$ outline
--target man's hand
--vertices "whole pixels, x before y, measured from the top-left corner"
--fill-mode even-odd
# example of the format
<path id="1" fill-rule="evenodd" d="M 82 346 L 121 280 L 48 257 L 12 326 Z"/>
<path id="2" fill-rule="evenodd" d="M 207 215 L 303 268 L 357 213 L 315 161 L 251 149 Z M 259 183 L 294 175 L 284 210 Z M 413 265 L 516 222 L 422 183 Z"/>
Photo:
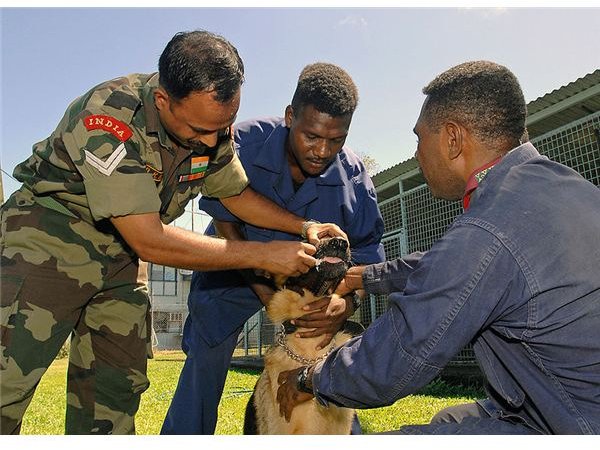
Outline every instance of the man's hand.
<path id="1" fill-rule="evenodd" d="M 359 290 L 364 288 L 362 277 L 363 273 L 367 266 L 354 266 L 349 268 L 344 278 L 340 283 L 336 289 L 335 293 L 341 296 L 344 296 L 356 290 Z"/>
<path id="2" fill-rule="evenodd" d="M 346 319 L 353 314 L 352 301 L 334 294 L 330 297 L 324 297 L 303 307 L 309 313 L 299 318 L 291 321 L 294 325 L 312 330 L 295 334 L 301 338 L 306 338 L 320 336 L 324 338 L 316 345 L 316 350 L 320 350 L 329 344 L 335 335 L 343 325 Z"/>
<path id="3" fill-rule="evenodd" d="M 260 268 L 272 274 L 280 274 L 286 276 L 297 276 L 305 273 L 316 264 L 316 259 L 312 257 L 316 250 L 314 246 L 306 243 L 287 241 L 272 241 L 263 244 L 266 250 L 260 255 L 256 255 L 261 258 Z"/>
<path id="4" fill-rule="evenodd" d="M 306 235 L 307 241 L 314 245 L 318 244 L 321 238 L 328 237 L 334 237 L 338 236 L 348 240 L 347 236 L 341 229 L 338 225 L 331 223 L 322 223 L 312 222 L 306 230 Z"/>
<path id="5" fill-rule="evenodd" d="M 279 387 L 277 393 L 277 400 L 279 404 L 280 415 L 284 416 L 286 421 L 289 423 L 293 409 L 298 405 L 313 398 L 313 395 L 303 392 L 298 391 L 296 388 L 296 381 L 299 373 L 304 367 L 299 368 L 288 371 L 281 372 L 278 377 L 278 381 Z"/>

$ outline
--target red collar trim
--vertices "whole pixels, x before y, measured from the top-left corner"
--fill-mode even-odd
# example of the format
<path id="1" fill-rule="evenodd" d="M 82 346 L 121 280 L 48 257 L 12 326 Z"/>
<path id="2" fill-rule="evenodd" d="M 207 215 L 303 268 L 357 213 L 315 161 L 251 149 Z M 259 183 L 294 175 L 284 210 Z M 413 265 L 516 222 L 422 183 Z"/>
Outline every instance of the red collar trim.
<path id="1" fill-rule="evenodd" d="M 472 193 L 475 191 L 479 184 L 487 174 L 491 168 L 495 166 L 502 158 L 504 155 L 499 157 L 474 170 L 468 179 L 463 197 L 463 207 L 465 210 L 468 209 L 469 204 Z"/>

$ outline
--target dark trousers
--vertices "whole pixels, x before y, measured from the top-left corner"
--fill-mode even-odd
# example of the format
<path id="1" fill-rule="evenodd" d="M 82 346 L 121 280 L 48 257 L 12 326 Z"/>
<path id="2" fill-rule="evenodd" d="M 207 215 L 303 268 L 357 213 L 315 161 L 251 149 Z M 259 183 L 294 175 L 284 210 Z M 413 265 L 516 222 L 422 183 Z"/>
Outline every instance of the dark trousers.
<path id="1" fill-rule="evenodd" d="M 182 347 L 187 356 L 179 378 L 178 384 L 161 430 L 161 434 L 189 435 L 194 434 L 200 434 L 207 435 L 214 434 L 218 416 L 218 408 L 230 363 L 241 329 L 237 330 L 220 344 L 211 348 L 195 329 L 195 325 L 190 314 L 186 321 L 183 334 Z"/>

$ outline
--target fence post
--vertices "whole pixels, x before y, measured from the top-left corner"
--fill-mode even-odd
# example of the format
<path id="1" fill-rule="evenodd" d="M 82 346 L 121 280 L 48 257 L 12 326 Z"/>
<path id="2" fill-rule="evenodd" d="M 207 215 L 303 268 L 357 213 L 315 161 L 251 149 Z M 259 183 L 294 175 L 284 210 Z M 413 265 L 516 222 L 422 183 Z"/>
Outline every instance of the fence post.
<path id="1" fill-rule="evenodd" d="M 369 294 L 369 306 L 371 314 L 371 323 L 377 318 L 376 313 L 376 299 L 374 295 L 373 294 Z"/>
<path id="2" fill-rule="evenodd" d="M 244 350 L 245 356 L 248 356 L 248 336 L 249 332 L 248 327 L 249 327 L 248 322 L 247 320 L 244 324 Z"/>
<path id="3" fill-rule="evenodd" d="M 257 339 L 258 351 L 258 356 L 262 358 L 262 326 L 263 318 L 262 309 L 259 313 L 258 318 L 258 335 Z"/>

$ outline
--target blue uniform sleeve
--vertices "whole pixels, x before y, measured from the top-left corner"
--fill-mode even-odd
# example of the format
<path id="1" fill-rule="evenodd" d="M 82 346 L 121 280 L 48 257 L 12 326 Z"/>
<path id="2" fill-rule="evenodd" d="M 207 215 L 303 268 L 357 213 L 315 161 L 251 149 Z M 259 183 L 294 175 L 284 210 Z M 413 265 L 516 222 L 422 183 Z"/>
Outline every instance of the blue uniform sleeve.
<path id="1" fill-rule="evenodd" d="M 367 266 L 363 274 L 363 282 L 366 293 L 371 294 L 388 294 L 404 290 L 408 278 L 424 255 L 422 252 L 416 252 L 401 258 Z"/>
<path id="2" fill-rule="evenodd" d="M 217 198 L 201 197 L 199 201 L 199 209 L 204 211 L 210 215 L 213 219 L 225 222 L 241 222 L 238 218 L 227 210 Z"/>
<path id="3" fill-rule="evenodd" d="M 455 354 L 474 338 L 480 329 L 493 322 L 500 315 L 513 310 L 518 299 L 525 303 L 528 296 L 528 285 L 513 256 L 498 238 L 476 226 L 461 226 L 454 228 L 435 244 L 414 269 L 408 278 L 404 290 L 391 295 L 389 309 L 366 329 L 363 335 L 348 342 L 336 350 L 322 363 L 316 367 L 313 381 L 317 400 L 324 404 L 331 402 L 349 407 L 366 408 L 385 406 L 415 392 L 433 379 Z"/>

